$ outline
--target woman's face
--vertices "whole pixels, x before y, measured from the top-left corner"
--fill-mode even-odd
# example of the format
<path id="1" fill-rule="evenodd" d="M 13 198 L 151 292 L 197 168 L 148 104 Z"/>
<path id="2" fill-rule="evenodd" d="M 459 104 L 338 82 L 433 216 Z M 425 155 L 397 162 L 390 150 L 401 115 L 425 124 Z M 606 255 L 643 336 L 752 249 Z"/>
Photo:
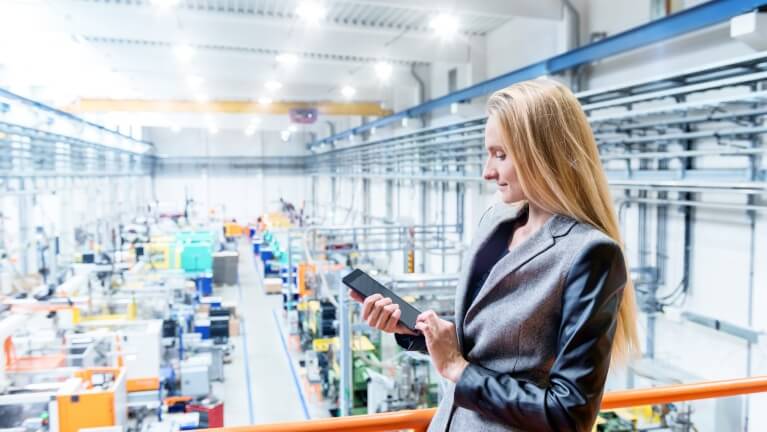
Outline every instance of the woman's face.
<path id="1" fill-rule="evenodd" d="M 494 181 L 497 185 L 499 193 L 503 202 L 508 203 L 517 202 L 526 199 L 518 180 L 515 165 L 510 154 L 507 154 L 503 146 L 503 139 L 502 132 L 497 115 L 491 115 L 486 123 L 485 136 L 485 145 L 488 155 L 483 174 L 484 179 L 490 181 Z"/>

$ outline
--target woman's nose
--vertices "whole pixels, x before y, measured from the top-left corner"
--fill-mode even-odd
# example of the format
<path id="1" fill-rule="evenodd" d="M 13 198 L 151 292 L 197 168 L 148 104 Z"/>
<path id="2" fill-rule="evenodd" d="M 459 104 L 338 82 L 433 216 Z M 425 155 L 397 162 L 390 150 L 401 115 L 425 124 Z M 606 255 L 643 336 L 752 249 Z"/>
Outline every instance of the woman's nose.
<path id="1" fill-rule="evenodd" d="M 485 165 L 483 173 L 483 176 L 485 180 L 492 180 L 497 178 L 497 172 L 494 167 L 493 168 L 489 162 L 485 164 Z"/>

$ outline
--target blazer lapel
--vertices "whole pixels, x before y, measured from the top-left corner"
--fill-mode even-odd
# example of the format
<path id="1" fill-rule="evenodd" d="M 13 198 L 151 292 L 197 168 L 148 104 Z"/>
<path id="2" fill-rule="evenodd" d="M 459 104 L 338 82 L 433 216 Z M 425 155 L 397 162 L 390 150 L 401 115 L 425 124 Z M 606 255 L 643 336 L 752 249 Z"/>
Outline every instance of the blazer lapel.
<path id="1" fill-rule="evenodd" d="M 462 331 L 464 323 L 471 313 L 475 313 L 475 307 L 507 276 L 518 270 L 523 265 L 554 246 L 556 238 L 567 234 L 576 222 L 568 217 L 555 214 L 532 236 L 516 247 L 493 267 L 487 279 L 471 304 L 463 307 L 467 308 L 460 321 Z M 466 302 L 464 292 L 464 304 Z"/>
<path id="2" fill-rule="evenodd" d="M 480 230 L 471 245 L 467 251 L 468 261 L 465 262 L 466 268 L 462 269 L 458 282 L 455 303 L 455 323 L 459 342 L 459 346 L 463 347 L 463 320 L 466 310 L 466 298 L 468 290 L 468 285 L 474 270 L 477 253 L 487 242 L 497 230 L 500 225 L 517 218 L 522 214 L 524 207 L 514 206 L 502 204 L 497 204 L 496 214 L 490 216 L 492 219 L 487 228 Z"/>

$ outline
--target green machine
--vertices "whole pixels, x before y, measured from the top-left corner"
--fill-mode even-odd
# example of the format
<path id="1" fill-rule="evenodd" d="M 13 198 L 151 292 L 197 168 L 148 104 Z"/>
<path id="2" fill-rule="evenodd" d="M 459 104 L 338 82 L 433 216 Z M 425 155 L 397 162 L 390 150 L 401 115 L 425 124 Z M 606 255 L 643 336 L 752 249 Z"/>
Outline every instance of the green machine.
<path id="1" fill-rule="evenodd" d="M 191 274 L 208 273 L 212 272 L 212 267 L 213 261 L 212 257 L 213 251 L 213 233 L 209 231 L 181 231 L 176 236 L 176 244 L 182 249 L 181 254 L 181 267 L 186 273 Z"/>

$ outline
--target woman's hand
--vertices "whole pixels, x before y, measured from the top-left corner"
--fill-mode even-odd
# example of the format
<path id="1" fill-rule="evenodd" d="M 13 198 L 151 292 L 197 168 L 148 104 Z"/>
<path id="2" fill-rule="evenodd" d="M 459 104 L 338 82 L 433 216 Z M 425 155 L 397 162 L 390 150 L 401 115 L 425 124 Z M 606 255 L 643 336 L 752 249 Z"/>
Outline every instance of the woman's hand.
<path id="1" fill-rule="evenodd" d="M 463 357 L 459 349 L 455 325 L 448 321 L 439 318 L 435 312 L 430 310 L 422 313 L 418 316 L 416 327 L 425 337 L 428 350 L 436 369 L 441 376 L 455 383 L 459 380 L 468 363 Z"/>
<path id="2" fill-rule="evenodd" d="M 372 327 L 388 333 L 394 333 L 410 335 L 417 335 L 410 330 L 399 323 L 401 312 L 398 305 L 390 299 L 377 294 L 364 298 L 353 290 L 349 290 L 349 296 L 354 300 L 363 305 L 362 314 L 362 318 Z"/>

